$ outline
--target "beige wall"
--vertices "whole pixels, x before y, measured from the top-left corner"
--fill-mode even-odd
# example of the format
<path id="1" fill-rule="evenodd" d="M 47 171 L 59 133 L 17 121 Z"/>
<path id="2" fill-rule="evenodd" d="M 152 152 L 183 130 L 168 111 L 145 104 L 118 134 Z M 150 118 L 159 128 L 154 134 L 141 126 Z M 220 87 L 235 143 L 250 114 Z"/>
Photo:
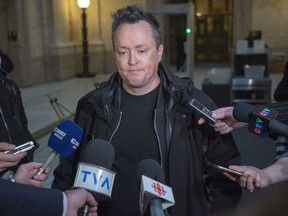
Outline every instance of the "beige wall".
<path id="1" fill-rule="evenodd" d="M 44 82 L 48 82 L 54 80 L 62 80 L 72 77 L 81 72 L 82 68 L 82 30 L 81 11 L 78 7 L 75 0 L 17 0 L 5 1 L 5 6 L 0 1 L 0 48 L 9 53 L 15 64 L 15 70 L 11 76 L 22 86 L 28 86 Z M 288 50 L 288 42 L 287 38 L 288 34 L 287 22 L 288 18 L 288 7 L 287 0 L 234 0 L 234 41 L 238 39 L 242 39 L 247 36 L 250 30 L 261 30 L 263 38 L 272 50 Z M 116 69 L 113 63 L 113 52 L 111 40 L 111 13 L 116 11 L 119 8 L 131 4 L 141 4 L 145 9 L 156 3 L 169 2 L 165 0 L 91 0 L 91 4 L 87 11 L 87 18 L 90 65 L 90 71 L 96 73 L 110 73 Z M 7 31 L 17 31 L 18 35 L 18 41 L 7 41 Z M 14 13 L 16 16 L 9 16 Z"/>
<path id="2" fill-rule="evenodd" d="M 253 0 L 252 19 L 252 30 L 261 30 L 263 39 L 264 39 L 268 46 L 275 50 L 279 49 L 283 49 L 288 51 L 288 23 L 287 25 L 288 17 L 288 0 Z"/>

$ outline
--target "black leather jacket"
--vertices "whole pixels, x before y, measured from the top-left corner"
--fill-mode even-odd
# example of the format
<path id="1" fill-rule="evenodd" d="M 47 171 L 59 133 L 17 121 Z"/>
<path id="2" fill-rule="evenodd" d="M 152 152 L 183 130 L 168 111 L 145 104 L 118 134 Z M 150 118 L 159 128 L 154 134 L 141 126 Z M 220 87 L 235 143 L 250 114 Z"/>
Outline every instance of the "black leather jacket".
<path id="1" fill-rule="evenodd" d="M 28 129 L 28 124 L 26 116 L 23 105 L 20 91 L 16 83 L 12 80 L 6 78 L 1 81 L 0 86 L 0 142 L 5 142 L 15 144 L 16 146 L 32 140 L 38 146 Z M 18 165 L 24 163 L 33 161 L 33 151 L 29 151 L 26 157 L 23 158 Z M 8 169 L 15 171 L 18 166 Z M 0 173 L 0 177 L 5 171 L 5 170 Z"/>
<path id="2" fill-rule="evenodd" d="M 211 128 L 207 122 L 200 127 L 197 123 L 199 117 L 183 103 L 189 98 L 194 98 L 212 110 L 216 108 L 215 104 L 212 101 L 206 94 L 193 86 L 191 79 L 187 78 L 180 78 L 166 71 L 160 63 L 158 73 L 161 78 L 161 85 L 158 97 L 157 106 L 154 113 L 155 121 L 154 129 L 157 135 L 160 153 L 161 153 L 161 164 L 167 179 L 167 184 L 171 186 L 174 194 L 176 204 L 169 210 L 170 214 L 174 216 L 204 215 L 217 214 L 226 215 L 235 209 L 241 197 L 241 190 L 238 185 L 228 180 L 221 174 L 205 165 L 204 154 L 214 163 L 226 166 L 232 164 L 240 164 L 240 156 L 231 134 L 222 136 Z M 56 169 L 54 173 L 55 178 L 52 186 L 64 190 L 71 188 L 76 172 L 79 153 L 87 141 L 94 138 L 110 141 L 115 133 L 120 122 L 122 113 L 119 109 L 120 106 L 121 78 L 116 72 L 108 81 L 100 84 L 97 88 L 80 99 L 77 107 L 75 121 L 84 129 L 84 137 L 80 146 L 73 155 L 67 158 L 62 158 L 61 163 Z"/>

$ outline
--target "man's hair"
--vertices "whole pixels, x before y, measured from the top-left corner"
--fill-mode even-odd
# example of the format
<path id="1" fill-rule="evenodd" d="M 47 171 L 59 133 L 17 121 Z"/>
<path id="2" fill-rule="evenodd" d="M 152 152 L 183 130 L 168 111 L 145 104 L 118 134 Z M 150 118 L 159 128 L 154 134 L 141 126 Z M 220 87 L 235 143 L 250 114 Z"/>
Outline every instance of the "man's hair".
<path id="1" fill-rule="evenodd" d="M 161 36 L 162 38 L 162 28 L 159 22 L 158 21 L 151 12 L 145 11 L 139 6 L 135 5 L 131 5 L 124 8 L 122 8 L 118 10 L 114 13 L 112 15 L 113 22 L 112 23 L 112 36 L 113 48 L 114 46 L 115 34 L 117 29 L 120 25 L 124 23 L 133 24 L 137 23 L 141 21 L 145 21 L 149 23 L 151 27 L 153 36 L 155 40 L 157 49 L 162 42 Z"/>
<path id="2" fill-rule="evenodd" d="M 0 73 L 9 73 L 14 69 L 14 65 L 8 55 L 4 54 L 0 49 L 0 56 L 1 60 L 0 69 Z"/>

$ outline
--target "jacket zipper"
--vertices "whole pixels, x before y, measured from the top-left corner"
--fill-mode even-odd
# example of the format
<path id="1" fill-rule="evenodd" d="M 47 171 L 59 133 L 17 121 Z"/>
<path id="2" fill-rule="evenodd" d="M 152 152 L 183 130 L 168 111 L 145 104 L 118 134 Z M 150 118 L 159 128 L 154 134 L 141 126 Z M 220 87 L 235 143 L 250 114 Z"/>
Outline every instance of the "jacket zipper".
<path id="1" fill-rule="evenodd" d="M 0 111 L 1 115 L 5 128 L 6 128 L 10 143 L 12 144 L 12 141 L 9 129 L 7 125 L 7 123 L 5 119 L 5 117 L 3 113 L 2 109 L 0 106 Z"/>
<path id="2" fill-rule="evenodd" d="M 116 128 L 113 132 L 109 140 L 110 144 L 112 140 L 120 125 L 120 124 L 122 117 L 122 112 L 120 112 L 120 117 Z"/>
<path id="3" fill-rule="evenodd" d="M 160 156 L 160 160 L 161 166 L 162 168 L 162 156 L 163 158 L 162 154 L 162 150 L 161 149 L 159 136 L 156 128 L 156 119 L 157 119 L 156 117 L 157 113 L 155 109 L 154 111 L 154 128 L 158 143 L 158 145 Z M 169 211 L 168 213 L 167 209 L 164 209 L 163 211 L 165 216 L 170 216 Z"/>
<path id="4" fill-rule="evenodd" d="M 154 112 L 154 128 L 157 139 L 158 145 L 160 156 L 161 168 L 162 166 L 162 160 L 163 158 L 161 149 L 159 136 L 156 128 L 156 117 L 157 113 L 155 109 Z"/>

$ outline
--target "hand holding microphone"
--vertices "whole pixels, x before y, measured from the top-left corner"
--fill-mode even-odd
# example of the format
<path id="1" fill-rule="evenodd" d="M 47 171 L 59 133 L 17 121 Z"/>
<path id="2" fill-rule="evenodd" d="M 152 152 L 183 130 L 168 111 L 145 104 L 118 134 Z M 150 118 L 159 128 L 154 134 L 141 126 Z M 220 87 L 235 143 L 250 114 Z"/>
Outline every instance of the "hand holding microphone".
<path id="1" fill-rule="evenodd" d="M 39 175 L 43 173 L 46 168 L 48 167 L 58 154 L 62 156 L 62 157 L 66 157 L 70 155 L 79 145 L 81 141 L 83 135 L 83 131 L 81 127 L 75 123 L 69 120 L 65 120 L 55 127 L 49 138 L 48 143 L 48 147 L 52 148 L 52 152 L 49 156 L 41 166 L 35 175 Z"/>
<path id="2" fill-rule="evenodd" d="M 245 103 L 239 103 L 232 107 L 225 107 L 217 109 L 212 112 L 212 117 L 218 120 L 214 126 L 214 130 L 219 131 L 222 135 L 232 131 L 234 129 L 242 127 L 248 124 L 248 131 L 254 134 L 263 138 L 266 138 L 268 134 L 275 133 L 283 136 L 288 137 L 288 126 L 275 119 L 277 116 L 278 111 L 262 106 L 255 107 L 249 104 Z M 204 120 L 203 119 L 197 123 L 203 124 Z"/>
<path id="3" fill-rule="evenodd" d="M 48 173 L 50 172 L 50 168 L 49 167 L 45 169 L 45 173 L 43 173 L 40 175 L 34 176 L 37 170 L 41 165 L 41 163 L 34 162 L 30 162 L 28 163 L 22 164 L 17 170 L 13 176 L 13 180 L 18 183 L 29 185 L 36 187 L 42 187 L 44 182 L 46 181 L 48 177 Z"/>

